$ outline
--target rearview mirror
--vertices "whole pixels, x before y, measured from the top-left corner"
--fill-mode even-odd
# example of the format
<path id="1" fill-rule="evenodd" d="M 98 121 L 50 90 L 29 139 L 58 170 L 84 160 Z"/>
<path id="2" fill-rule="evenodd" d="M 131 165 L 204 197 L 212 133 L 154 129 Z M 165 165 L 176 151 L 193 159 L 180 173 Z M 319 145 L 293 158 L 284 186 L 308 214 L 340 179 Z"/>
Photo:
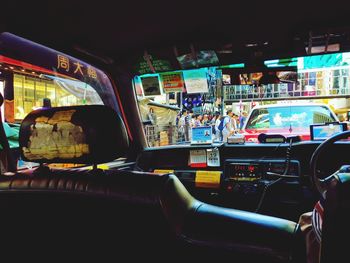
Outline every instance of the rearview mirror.
<path id="1" fill-rule="evenodd" d="M 242 68 L 244 69 L 224 68 L 222 70 L 224 80 L 225 79 L 229 79 L 231 82 L 226 84 L 235 85 L 252 85 L 256 86 L 272 84 L 287 83 L 297 83 L 297 67 L 280 67 L 276 68 L 256 67 L 253 68 Z"/>

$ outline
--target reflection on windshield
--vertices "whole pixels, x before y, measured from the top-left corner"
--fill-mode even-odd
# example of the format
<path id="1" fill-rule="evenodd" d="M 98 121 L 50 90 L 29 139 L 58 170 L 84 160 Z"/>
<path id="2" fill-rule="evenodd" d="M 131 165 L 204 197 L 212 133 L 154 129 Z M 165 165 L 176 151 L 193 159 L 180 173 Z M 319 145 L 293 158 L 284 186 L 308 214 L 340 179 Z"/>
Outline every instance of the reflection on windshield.
<path id="1" fill-rule="evenodd" d="M 253 110 L 251 116 L 248 121 L 246 129 L 275 128 L 303 127 L 308 129 L 310 124 L 327 122 L 331 122 L 335 121 L 334 117 L 332 116 L 330 111 L 326 107 L 316 106 L 287 106 L 283 107 L 273 107 L 269 108 L 257 109 Z"/>
<path id="2" fill-rule="evenodd" d="M 77 80 L 41 74 L 40 76 L 22 74 L 15 72 L 13 73 L 14 83 L 13 81 L 14 98 L 14 120 L 19 121 L 23 119 L 30 111 L 44 106 L 44 101 L 49 101 L 49 105 L 53 107 L 60 106 L 80 105 L 103 104 L 103 102 L 99 94 L 88 84 Z M 12 119 L 7 110 L 6 120 Z M 8 101 L 6 105 L 10 105 Z"/>

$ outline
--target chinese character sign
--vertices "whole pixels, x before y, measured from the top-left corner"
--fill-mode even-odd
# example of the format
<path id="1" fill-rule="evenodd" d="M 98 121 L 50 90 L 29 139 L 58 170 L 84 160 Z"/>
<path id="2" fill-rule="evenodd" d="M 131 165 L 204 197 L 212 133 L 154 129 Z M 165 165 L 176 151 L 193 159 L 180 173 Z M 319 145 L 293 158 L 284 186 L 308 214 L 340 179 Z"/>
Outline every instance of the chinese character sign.
<path id="1" fill-rule="evenodd" d="M 93 67 L 87 64 L 67 56 L 61 54 L 57 54 L 57 70 L 62 70 L 68 73 L 70 73 L 70 76 L 75 77 L 79 79 L 79 77 L 88 77 L 92 79 L 98 79 L 98 74 L 97 70 Z"/>
<path id="2" fill-rule="evenodd" d="M 59 68 L 66 70 L 68 72 L 69 72 L 70 66 L 70 62 L 68 57 L 61 55 L 57 55 L 57 69 L 61 69 Z"/>
<path id="3" fill-rule="evenodd" d="M 77 62 L 74 63 L 75 67 L 74 73 L 78 73 L 82 75 L 84 75 L 83 70 L 82 72 L 83 65 L 81 63 Z"/>
<path id="4" fill-rule="evenodd" d="M 92 78 L 96 79 L 97 77 L 97 73 L 95 69 L 90 66 L 88 66 L 87 71 L 89 77 Z"/>

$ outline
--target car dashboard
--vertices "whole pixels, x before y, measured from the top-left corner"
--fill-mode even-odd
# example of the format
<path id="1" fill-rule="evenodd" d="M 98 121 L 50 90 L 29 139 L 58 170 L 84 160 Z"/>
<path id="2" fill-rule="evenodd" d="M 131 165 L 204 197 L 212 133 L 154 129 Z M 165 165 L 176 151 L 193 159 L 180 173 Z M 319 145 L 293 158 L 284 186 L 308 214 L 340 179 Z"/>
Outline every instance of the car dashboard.
<path id="1" fill-rule="evenodd" d="M 227 207 L 245 210 L 295 220 L 304 212 L 311 210 L 318 198 L 311 186 L 310 181 L 309 162 L 312 155 L 320 142 L 312 141 L 294 142 L 290 148 L 288 143 L 279 144 L 275 143 L 257 144 L 250 143 L 242 144 L 180 145 L 145 149 L 138 157 L 136 164 L 137 169 L 149 172 L 164 173 L 174 173 L 194 196 L 200 200 L 217 205 Z M 335 143 L 329 151 L 333 154 L 321 157 L 320 168 L 326 174 L 330 174 L 339 168 L 341 164 L 349 162 L 349 157 L 342 154 L 350 145 L 345 142 Z M 200 165 L 193 165 L 191 154 L 198 151 L 207 152 L 207 162 Z M 217 151 L 219 156 L 219 163 L 215 166 L 210 165 L 209 154 L 213 151 Z"/>

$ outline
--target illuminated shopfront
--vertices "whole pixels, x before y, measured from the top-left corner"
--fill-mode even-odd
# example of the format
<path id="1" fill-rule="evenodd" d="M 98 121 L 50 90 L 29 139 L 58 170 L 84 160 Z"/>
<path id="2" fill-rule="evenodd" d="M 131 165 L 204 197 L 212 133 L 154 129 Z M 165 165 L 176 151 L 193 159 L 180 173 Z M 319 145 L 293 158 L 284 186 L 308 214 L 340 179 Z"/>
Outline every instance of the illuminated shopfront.
<path id="1" fill-rule="evenodd" d="M 55 81 L 48 78 L 41 77 L 37 78 L 30 76 L 18 74 L 14 74 L 14 116 L 15 120 L 21 120 L 32 110 L 43 106 L 43 102 L 45 98 L 50 100 L 52 106 L 58 106 L 79 105 L 84 104 L 83 98 L 80 98 L 69 92 L 62 87 Z"/>
<path id="2" fill-rule="evenodd" d="M 91 86 L 84 82 L 31 65 L 1 56 L 0 61 L 1 68 L 0 91 L 4 95 L 5 101 L 2 111 L 4 120 L 11 123 L 20 122 L 30 111 L 44 106 L 44 100 L 49 101 L 52 107 L 59 106 L 79 105 L 90 104 L 101 104 L 102 100 L 96 92 Z"/>
<path id="3" fill-rule="evenodd" d="M 14 74 L 13 78 L 14 80 L 14 117 L 16 120 L 20 120 L 24 118 L 27 113 L 31 111 L 35 108 L 43 105 L 43 98 L 49 98 L 54 106 L 56 88 L 53 82 L 49 81 L 43 80 L 29 76 L 17 74 Z"/>
<path id="4" fill-rule="evenodd" d="M 29 112 L 40 107 L 51 107 L 76 105 L 107 104 L 119 111 L 119 107 L 115 99 L 110 94 L 110 90 L 113 90 L 112 84 L 108 76 L 102 71 L 87 63 L 70 56 L 36 44 L 27 40 L 8 33 L 2 33 L 0 44 L 0 81 L 3 81 L 4 113 L 4 121 L 11 123 L 20 122 Z"/>

